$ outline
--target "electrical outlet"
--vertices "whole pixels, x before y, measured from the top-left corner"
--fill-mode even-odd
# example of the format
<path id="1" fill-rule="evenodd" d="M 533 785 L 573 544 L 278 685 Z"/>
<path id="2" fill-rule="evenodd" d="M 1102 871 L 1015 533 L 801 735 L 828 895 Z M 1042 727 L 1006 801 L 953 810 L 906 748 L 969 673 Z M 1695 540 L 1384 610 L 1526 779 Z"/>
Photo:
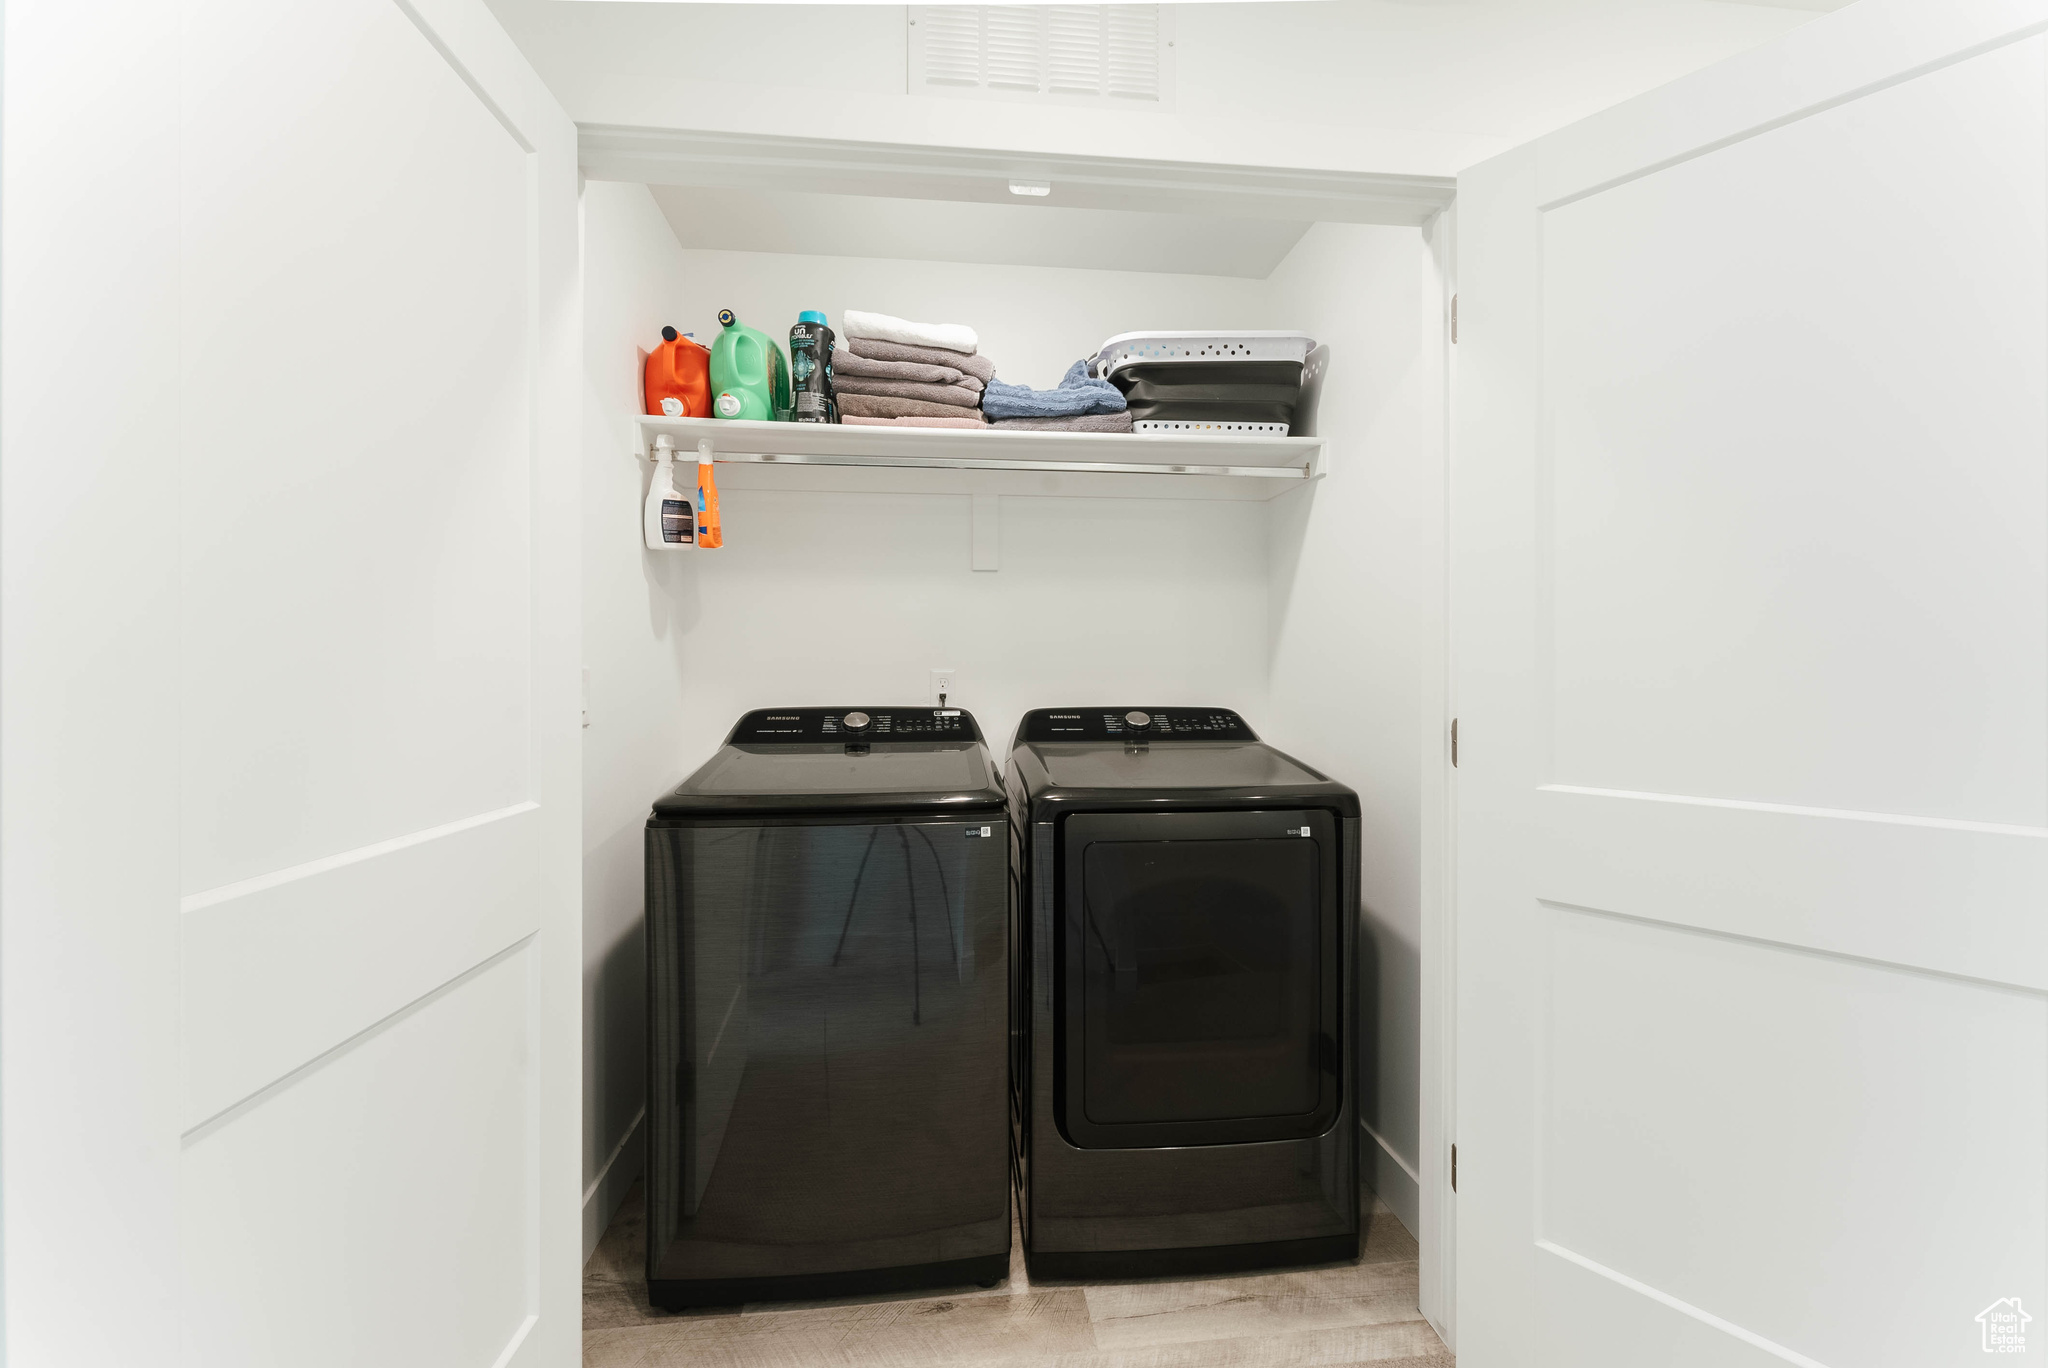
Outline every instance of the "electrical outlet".
<path id="1" fill-rule="evenodd" d="M 957 706 L 956 689 L 956 671 L 951 667 L 933 668 L 930 672 L 930 698 L 933 706 Z"/>

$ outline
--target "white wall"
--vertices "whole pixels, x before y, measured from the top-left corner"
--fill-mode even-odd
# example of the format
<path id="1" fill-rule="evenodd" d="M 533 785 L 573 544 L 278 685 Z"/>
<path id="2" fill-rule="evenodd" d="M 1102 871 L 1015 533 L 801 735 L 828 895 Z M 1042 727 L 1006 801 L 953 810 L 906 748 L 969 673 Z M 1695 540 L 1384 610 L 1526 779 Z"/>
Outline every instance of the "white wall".
<path id="1" fill-rule="evenodd" d="M 994 361 L 1000 379 L 1042 387 L 1053 385 L 1072 361 L 1091 354 L 1109 337 L 1131 330 L 1272 326 L 1266 282 L 1249 279 L 1063 268 L 699 250 L 684 252 L 688 322 L 676 323 L 708 343 L 717 331 L 716 312 L 729 306 L 746 322 L 784 340 L 800 308 L 823 309 L 836 326 L 848 307 L 917 319 L 965 322 L 979 331 L 981 352 Z M 670 188 L 663 197 L 689 192 Z"/>
<path id="2" fill-rule="evenodd" d="M 647 462 L 633 457 L 640 354 L 666 322 L 709 339 L 720 307 L 778 336 L 806 306 L 839 318 L 846 306 L 973 323 L 1003 375 L 1043 386 L 1113 333 L 1141 327 L 1274 326 L 1265 282 L 1244 279 L 681 250 L 645 186 L 591 182 L 584 189 L 586 332 L 586 802 L 587 1164 L 586 1238 L 594 1239 L 638 1169 L 633 1143 L 601 1184 L 597 1177 L 638 1113 L 642 1088 L 641 831 L 651 801 L 708 757 L 744 710 L 783 704 L 921 702 L 933 666 L 958 670 L 957 694 L 1000 753 L 1025 709 L 1075 702 L 1219 703 L 1258 719 L 1266 712 L 1267 528 L 1262 506 L 1224 501 L 1004 497 L 1000 571 L 972 572 L 966 496 L 726 490 L 723 550 L 651 554 L 639 542 Z"/>
<path id="3" fill-rule="evenodd" d="M 681 556 L 685 567 L 663 604 L 682 650 L 687 764 L 703 761 L 743 710 L 782 703 L 921 702 L 933 666 L 958 670 L 957 701 L 975 713 L 992 745 L 1006 746 L 1019 714 L 1032 707 L 1124 697 L 1179 704 L 1207 701 L 1256 709 L 1264 693 L 1264 530 L 1254 508 L 1222 501 L 1003 497 L 1000 572 L 971 571 L 967 497 L 924 494 L 807 494 L 733 489 L 724 494 L 725 548 Z M 1045 387 L 1109 336 L 1138 327 L 1257 326 L 1268 324 L 1263 281 L 1140 273 L 684 250 L 679 324 L 709 339 L 721 307 L 779 337 L 801 308 L 821 308 L 835 321 L 850 307 L 972 324 L 1002 377 Z M 606 536 L 630 536 L 639 523 L 635 503 Z"/>
<path id="4" fill-rule="evenodd" d="M 1035 707 L 1131 700 L 1184 706 L 1213 701 L 1257 717 L 1265 701 L 1265 537 L 1256 513 L 1230 502 L 1005 497 L 1002 501 L 1002 569 L 992 574 L 970 571 L 968 499 L 964 496 L 756 492 L 730 492 L 724 498 L 725 549 L 691 554 L 677 592 L 659 603 L 682 656 L 685 766 L 706 760 L 741 713 L 757 707 L 838 703 L 917 704 L 924 699 L 931 667 L 958 669 L 956 702 L 973 712 L 993 748 L 1003 754 L 1022 711 Z"/>
<path id="5" fill-rule="evenodd" d="M 646 462 L 635 462 L 640 353 L 680 309 L 684 288 L 681 254 L 668 225 L 643 186 L 590 181 L 582 192 L 584 327 L 584 669 L 588 724 L 584 736 L 584 1183 L 584 1253 L 586 1258 L 641 1166 L 637 1121 L 644 1096 L 644 981 L 641 829 L 652 797 L 684 776 L 688 716 L 680 704 L 685 670 L 667 604 L 688 586 L 685 563 L 645 553 L 621 509 L 637 520 Z"/>
<path id="6" fill-rule="evenodd" d="M 1440 646 L 1442 626 L 1444 421 L 1443 294 L 1425 235 L 1413 229 L 1320 224 L 1313 227 L 1270 279 L 1273 315 L 1303 327 L 1331 348 L 1330 377 L 1320 406 L 1320 432 L 1333 439 L 1333 468 L 1322 482 L 1271 501 L 1271 689 L 1267 713 L 1255 722 L 1264 736 L 1358 790 L 1362 806 L 1361 1009 L 1368 1046 L 1360 1063 L 1363 1174 L 1412 1231 L 1418 1228 L 1420 945 L 1425 766 L 1441 766 Z"/>

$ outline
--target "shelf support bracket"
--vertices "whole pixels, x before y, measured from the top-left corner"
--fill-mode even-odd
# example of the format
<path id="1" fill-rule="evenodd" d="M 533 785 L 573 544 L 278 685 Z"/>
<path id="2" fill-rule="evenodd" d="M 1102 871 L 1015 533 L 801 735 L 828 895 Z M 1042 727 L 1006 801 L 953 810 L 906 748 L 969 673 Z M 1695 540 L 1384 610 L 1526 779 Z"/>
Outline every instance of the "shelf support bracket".
<path id="1" fill-rule="evenodd" d="M 999 522 L 1000 496 L 992 493 L 971 495 L 971 568 L 977 572 L 993 572 L 999 570 Z"/>

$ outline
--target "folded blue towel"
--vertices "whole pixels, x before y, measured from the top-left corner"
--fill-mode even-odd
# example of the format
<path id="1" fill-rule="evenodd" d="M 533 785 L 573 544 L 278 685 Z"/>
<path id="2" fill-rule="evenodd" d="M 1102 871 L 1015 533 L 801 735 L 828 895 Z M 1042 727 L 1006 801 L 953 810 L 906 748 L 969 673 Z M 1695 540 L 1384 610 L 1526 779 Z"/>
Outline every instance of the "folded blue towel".
<path id="1" fill-rule="evenodd" d="M 988 382 L 982 395 L 981 409 L 991 419 L 1032 418 L 1053 418 L 1124 412 L 1128 406 L 1124 394 L 1108 381 L 1089 378 L 1086 374 L 1086 361 L 1077 361 L 1068 370 L 1056 389 L 1040 391 L 994 379 Z"/>

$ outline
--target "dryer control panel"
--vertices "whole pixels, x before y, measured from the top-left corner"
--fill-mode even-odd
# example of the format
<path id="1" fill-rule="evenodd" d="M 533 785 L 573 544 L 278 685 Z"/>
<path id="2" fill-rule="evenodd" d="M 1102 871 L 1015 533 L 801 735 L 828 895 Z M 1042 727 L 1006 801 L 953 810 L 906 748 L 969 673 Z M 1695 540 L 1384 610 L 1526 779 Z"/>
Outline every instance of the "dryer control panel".
<path id="1" fill-rule="evenodd" d="M 746 745 L 811 744 L 852 742 L 923 741 L 979 742 L 983 739 L 972 716 L 964 710 L 870 706 L 856 707 L 768 709 L 748 712 L 735 726 L 726 744 Z"/>
<path id="2" fill-rule="evenodd" d="M 1026 714 L 1019 725 L 1019 742 L 1178 740 L 1255 741 L 1259 738 L 1237 713 L 1226 708 L 1106 705 L 1099 706 L 1035 710 Z"/>

